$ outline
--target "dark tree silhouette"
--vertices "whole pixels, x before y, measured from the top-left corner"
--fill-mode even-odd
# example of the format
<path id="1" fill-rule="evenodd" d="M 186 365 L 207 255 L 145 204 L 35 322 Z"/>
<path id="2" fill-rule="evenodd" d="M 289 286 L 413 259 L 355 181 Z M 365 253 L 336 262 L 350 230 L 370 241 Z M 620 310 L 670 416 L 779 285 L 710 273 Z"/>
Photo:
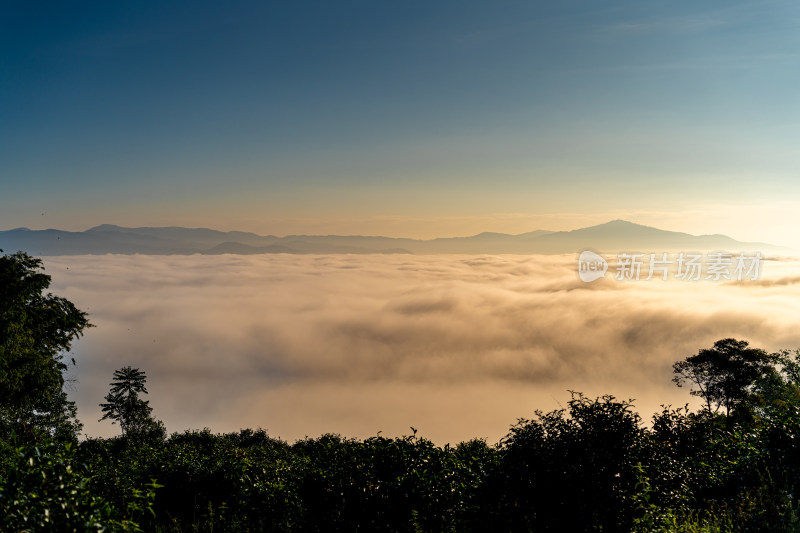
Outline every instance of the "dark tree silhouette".
<path id="1" fill-rule="evenodd" d="M 709 412 L 715 413 L 724 408 L 726 417 L 748 400 L 752 386 L 765 375 L 775 373 L 776 356 L 756 348 L 749 348 L 749 342 L 728 338 L 717 341 L 711 349 L 701 349 L 698 354 L 677 362 L 673 366 L 675 376 L 673 380 L 679 387 L 688 381 L 696 387 L 690 393 L 703 399 Z"/>
<path id="2" fill-rule="evenodd" d="M 149 401 L 141 399 L 138 394 L 147 394 L 145 373 L 137 368 L 126 366 L 114 372 L 109 394 L 105 397 L 106 403 L 100 403 L 104 416 L 99 420 L 111 419 L 113 423 L 119 422 L 124 437 L 164 436 L 165 432 L 163 423 L 152 418 L 152 409 L 149 405 Z"/>
<path id="3" fill-rule="evenodd" d="M 91 326 L 85 313 L 79 310 L 69 301 L 45 292 L 51 283 L 51 276 L 44 274 L 41 260 L 20 252 L 0 256 L 0 431 L 4 439 L 10 438 L 13 432 L 22 442 L 36 442 L 54 436 L 60 439 L 75 440 L 81 427 L 76 418 L 75 403 L 68 401 L 63 388 L 65 381 L 63 373 L 68 367 L 68 361 L 74 364 L 74 359 L 65 361 L 65 355 L 74 339 L 81 336 L 84 329 Z"/>

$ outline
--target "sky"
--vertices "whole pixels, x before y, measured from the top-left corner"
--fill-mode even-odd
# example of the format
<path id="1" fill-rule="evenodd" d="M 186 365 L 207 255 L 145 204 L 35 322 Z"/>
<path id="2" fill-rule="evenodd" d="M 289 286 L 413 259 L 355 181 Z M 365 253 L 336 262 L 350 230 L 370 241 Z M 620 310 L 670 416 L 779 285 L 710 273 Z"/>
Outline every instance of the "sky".
<path id="1" fill-rule="evenodd" d="M 492 231 L 519 233 L 536 229 L 569 230 L 621 218 L 670 230 L 726 234 L 738 239 L 800 247 L 797 225 L 800 203 L 800 4 L 792 1 L 453 1 L 223 2 L 28 2 L 9 0 L 0 9 L 0 230 L 20 227 L 80 230 L 105 223 L 133 226 L 180 225 L 273 234 L 373 234 L 426 238 Z"/>
<path id="2" fill-rule="evenodd" d="M 0 231 L 20 227 L 81 231 L 97 225 L 205 227 L 270 234 L 362 234 L 421 238 L 579 228 L 618 219 L 694 234 L 719 234 L 800 249 L 800 4 L 791 0 L 517 1 L 246 1 L 28 2 L 9 0 L 0 3 Z M 693 398 L 671 382 L 671 364 L 727 336 L 770 350 L 799 347 L 798 261 L 766 260 L 762 279 L 748 283 L 578 281 L 573 256 L 272 255 L 262 256 L 69 256 L 44 258 L 54 293 L 68 298 L 96 324 L 75 345 L 72 390 L 87 435 L 114 435 L 118 428 L 96 422 L 113 370 L 130 364 L 147 372 L 151 403 L 170 431 L 206 427 L 219 432 L 260 426 L 289 441 L 330 431 L 349 436 L 402 435 L 412 426 L 439 443 L 479 437 L 497 442 L 517 418 L 563 406 L 571 390 L 635 399 L 645 420 L 664 403 L 682 405 Z"/>

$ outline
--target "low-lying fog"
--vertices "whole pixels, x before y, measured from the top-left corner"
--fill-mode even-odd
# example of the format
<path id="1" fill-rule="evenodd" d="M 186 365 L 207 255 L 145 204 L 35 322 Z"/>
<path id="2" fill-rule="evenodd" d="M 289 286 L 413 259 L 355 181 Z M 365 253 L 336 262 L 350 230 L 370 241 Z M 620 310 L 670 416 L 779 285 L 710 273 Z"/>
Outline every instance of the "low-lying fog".
<path id="1" fill-rule="evenodd" d="M 408 435 L 410 426 L 439 444 L 482 436 L 495 443 L 519 417 L 532 417 L 535 409 L 549 411 L 567 403 L 570 388 L 594 396 L 608 393 L 624 399 L 633 398 L 645 421 L 664 403 L 683 405 L 693 399 L 671 382 L 671 363 L 731 335 L 768 350 L 800 348 L 800 261 L 764 260 L 759 281 L 728 282 L 660 280 L 619 282 L 611 276 L 589 284 L 578 280 L 575 255 L 551 256 L 277 255 L 247 256 L 71 256 L 44 258 L 47 273 L 53 276 L 53 292 L 74 302 L 96 326 L 73 345 L 77 364 L 69 374 L 78 380 L 71 395 L 77 402 L 85 434 L 92 436 L 118 434 L 118 426 L 96 421 L 114 369 L 131 364 L 147 372 L 150 403 L 170 431 L 207 427 L 218 433 L 259 426 L 288 441 L 329 432 L 355 437 Z"/>

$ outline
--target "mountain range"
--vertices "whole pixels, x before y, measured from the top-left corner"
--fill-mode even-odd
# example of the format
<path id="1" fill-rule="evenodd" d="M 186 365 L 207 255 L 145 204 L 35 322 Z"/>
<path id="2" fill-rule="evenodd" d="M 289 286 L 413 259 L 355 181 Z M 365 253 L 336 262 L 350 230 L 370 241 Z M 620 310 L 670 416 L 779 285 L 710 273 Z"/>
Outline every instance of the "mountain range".
<path id="1" fill-rule="evenodd" d="M 234 231 L 226 232 L 203 228 L 163 227 L 130 228 L 105 224 L 80 232 L 51 229 L 33 230 L 22 228 L 0 231 L 0 249 L 10 252 L 20 250 L 38 256 L 101 254 L 264 254 L 268 253 L 313 254 L 347 253 L 352 254 L 380 253 L 385 254 L 548 254 L 575 253 L 587 249 L 603 252 L 641 252 L 702 251 L 710 250 L 779 252 L 787 249 L 763 243 L 740 242 L 724 235 L 695 235 L 664 230 L 620 220 L 570 231 L 554 231 L 538 230 L 515 235 L 488 232 L 466 237 L 455 237 L 424 240 L 375 236 L 305 235 L 276 236 Z"/>

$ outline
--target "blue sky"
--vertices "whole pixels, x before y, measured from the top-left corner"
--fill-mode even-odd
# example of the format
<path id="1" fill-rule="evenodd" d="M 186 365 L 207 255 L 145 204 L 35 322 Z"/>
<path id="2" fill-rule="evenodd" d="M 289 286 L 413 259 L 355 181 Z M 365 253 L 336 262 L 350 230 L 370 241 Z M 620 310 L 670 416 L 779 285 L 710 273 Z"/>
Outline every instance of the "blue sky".
<path id="1" fill-rule="evenodd" d="M 740 2 L 636 1 L 494 2 L 10 2 L 0 6 L 0 230 L 20 226 L 81 230 L 97 224 L 203 226 L 271 233 L 362 233 L 425 237 L 492 231 L 522 232 L 538 228 L 567 229 L 618 218 L 695 233 L 725 233 L 738 238 L 800 246 L 796 232 L 800 191 L 800 4 L 788 1 Z"/>

